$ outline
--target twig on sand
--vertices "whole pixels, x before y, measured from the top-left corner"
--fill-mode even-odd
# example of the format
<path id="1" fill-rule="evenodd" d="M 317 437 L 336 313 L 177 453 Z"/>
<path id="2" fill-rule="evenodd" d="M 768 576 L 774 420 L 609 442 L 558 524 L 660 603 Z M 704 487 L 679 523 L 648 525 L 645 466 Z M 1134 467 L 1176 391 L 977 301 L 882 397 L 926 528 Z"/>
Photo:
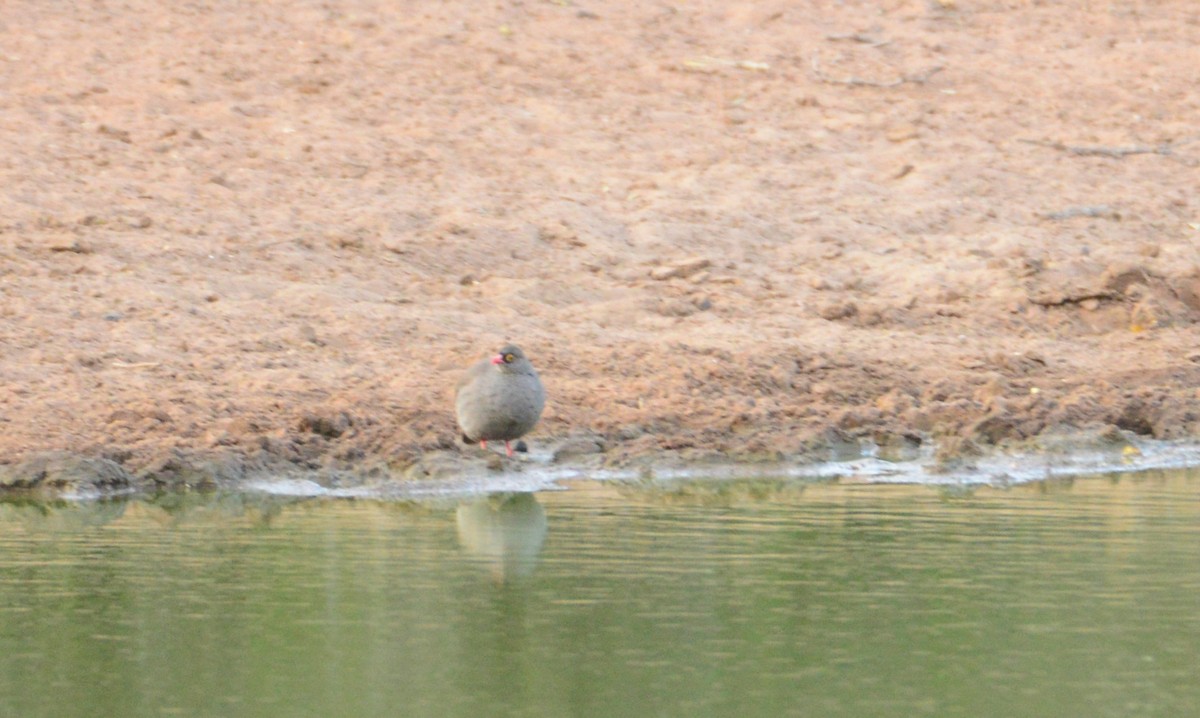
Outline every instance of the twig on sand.
<path id="1" fill-rule="evenodd" d="M 832 77 L 824 73 L 819 64 L 819 56 L 814 53 L 811 63 L 812 69 L 818 80 L 825 83 L 852 86 L 860 86 L 882 88 L 893 88 L 907 83 L 918 84 L 924 84 L 934 75 L 943 70 L 944 66 L 935 66 L 922 72 L 903 75 L 891 81 L 880 81 L 865 79 L 854 76 L 839 78 Z"/>
<path id="2" fill-rule="evenodd" d="M 1172 155 L 1175 149 L 1182 146 L 1195 141 L 1200 137 L 1193 137 L 1154 145 L 1135 145 L 1119 147 L 1101 146 L 1069 145 L 1059 141 L 1052 141 L 1029 139 L 1018 139 L 1021 142 L 1063 151 L 1076 156 L 1098 156 L 1119 159 L 1132 155 L 1147 154 Z"/>
<path id="3" fill-rule="evenodd" d="M 255 250 L 263 250 L 291 242 L 298 242 L 299 238 L 293 236 L 261 243 L 252 248 Z"/>
<path id="4" fill-rule="evenodd" d="M 836 41 L 840 41 L 847 40 L 865 44 L 871 47 L 881 47 L 890 44 L 892 40 L 879 39 L 863 33 L 847 33 L 843 34 L 830 34 L 825 36 L 825 40 Z"/>
<path id="5" fill-rule="evenodd" d="M 746 60 L 736 60 L 706 56 L 690 58 L 683 61 L 682 66 L 684 70 L 711 72 L 719 67 L 724 67 L 756 71 L 765 71 L 770 69 L 770 65 L 765 62 Z"/>

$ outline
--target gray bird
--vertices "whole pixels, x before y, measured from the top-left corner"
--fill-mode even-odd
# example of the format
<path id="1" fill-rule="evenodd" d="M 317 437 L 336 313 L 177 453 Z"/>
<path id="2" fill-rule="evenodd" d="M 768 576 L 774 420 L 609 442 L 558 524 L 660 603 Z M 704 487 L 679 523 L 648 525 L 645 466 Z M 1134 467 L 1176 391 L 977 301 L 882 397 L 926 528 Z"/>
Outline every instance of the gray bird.
<path id="1" fill-rule="evenodd" d="M 511 457 L 513 452 L 509 442 L 517 439 L 532 430 L 539 420 L 545 404 L 545 392 L 537 372 L 519 347 L 508 343 L 495 355 L 480 361 L 469 368 L 457 384 L 455 394 L 456 416 L 464 441 L 470 443 L 478 441 L 485 450 L 489 440 L 504 441 L 507 455 Z"/>

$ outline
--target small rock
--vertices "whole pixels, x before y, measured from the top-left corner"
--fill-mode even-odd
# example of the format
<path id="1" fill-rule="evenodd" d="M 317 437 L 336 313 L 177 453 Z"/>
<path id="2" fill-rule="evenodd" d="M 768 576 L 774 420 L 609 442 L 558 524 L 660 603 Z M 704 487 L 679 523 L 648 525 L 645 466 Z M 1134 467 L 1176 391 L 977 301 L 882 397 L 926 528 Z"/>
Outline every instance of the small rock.
<path id="1" fill-rule="evenodd" d="M 1097 432 L 1097 438 L 1101 441 L 1108 444 L 1128 445 L 1128 441 L 1122 430 L 1114 424 L 1107 424 Z"/>
<path id="2" fill-rule="evenodd" d="M 567 223 L 561 220 L 538 229 L 538 238 L 546 243 L 564 245 L 568 248 L 574 248 L 587 247 L 586 243 L 579 236 L 577 231 Z"/>
<path id="3" fill-rule="evenodd" d="M 666 317 L 677 317 L 681 318 L 690 316 L 695 313 L 698 309 L 694 303 L 686 301 L 682 299 L 662 299 L 652 305 L 652 311 L 657 314 Z"/>
<path id="4" fill-rule="evenodd" d="M 711 261 L 705 258 L 695 257 L 656 267 L 650 271 L 651 278 L 658 281 L 663 281 L 674 278 L 688 278 L 711 266 Z"/>
<path id="5" fill-rule="evenodd" d="M 52 252 L 67 252 L 79 254 L 91 254 L 93 250 L 89 245 L 74 237 L 62 237 L 51 241 L 47 248 Z"/>
<path id="6" fill-rule="evenodd" d="M 637 425 L 627 425 L 618 430 L 616 435 L 618 440 L 625 441 L 630 441 L 638 438 L 642 436 L 646 433 L 642 427 Z M 1196 360 L 1200 363 L 1200 357 Z"/>
<path id="7" fill-rule="evenodd" d="M 111 127 L 107 125 L 101 124 L 98 129 L 99 134 L 112 138 L 127 144 L 133 143 L 129 131 Z"/>
<path id="8" fill-rule="evenodd" d="M 830 302 L 819 307 L 817 312 L 820 317 L 829 321 L 834 321 L 854 317 L 858 312 L 857 306 L 852 302 Z"/>
<path id="9" fill-rule="evenodd" d="M 245 476 L 245 468 L 241 459 L 231 453 L 211 459 L 188 455 L 176 449 L 166 451 L 150 462 L 138 475 L 139 482 L 152 482 L 158 486 L 206 488 L 214 488 L 223 483 L 238 481 Z"/>
<path id="10" fill-rule="evenodd" d="M 308 415 L 302 418 L 298 426 L 298 430 L 329 438 L 337 438 L 341 436 L 353 425 L 353 421 L 349 415 L 344 412 L 340 412 L 334 416 Z"/>
<path id="11" fill-rule="evenodd" d="M 76 360 L 79 365 L 86 368 L 97 368 L 103 365 L 103 360 L 100 356 L 85 354 L 81 354 L 77 356 Z"/>
<path id="12" fill-rule="evenodd" d="M 983 418 L 974 424 L 969 431 L 971 436 L 989 445 L 995 445 L 1005 439 L 1012 438 L 1020 438 L 1021 432 L 1014 419 L 1004 413 L 1000 412 Z"/>
<path id="13" fill-rule="evenodd" d="M 553 461 L 558 462 L 564 459 L 569 458 L 600 453 L 603 451 L 603 447 L 596 439 L 585 437 L 578 437 L 567 440 L 556 448 L 553 453 Z"/>
<path id="14" fill-rule="evenodd" d="M 730 109 L 726 115 L 726 122 L 731 125 L 741 125 L 746 123 L 750 119 L 750 115 L 745 110 L 737 109 Z"/>
<path id="15" fill-rule="evenodd" d="M 54 452 L 37 456 L 12 467 L 0 466 L 0 487 L 8 489 L 38 489 L 49 488 L 59 490 L 78 491 L 85 488 L 96 489 L 117 489 L 129 486 L 132 478 L 122 467 L 109 459 L 85 457 L 64 452 Z"/>
<path id="16" fill-rule="evenodd" d="M 320 339 L 312 326 L 307 324 L 304 324 L 299 327 L 298 331 L 301 341 L 319 346 L 325 346 L 325 342 Z"/>

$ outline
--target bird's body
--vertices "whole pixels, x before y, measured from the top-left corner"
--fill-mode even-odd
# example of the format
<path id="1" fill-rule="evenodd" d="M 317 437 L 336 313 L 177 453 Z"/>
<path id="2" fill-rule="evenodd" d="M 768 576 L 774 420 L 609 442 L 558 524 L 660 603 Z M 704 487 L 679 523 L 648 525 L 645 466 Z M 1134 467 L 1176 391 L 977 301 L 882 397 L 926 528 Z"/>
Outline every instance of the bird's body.
<path id="1" fill-rule="evenodd" d="M 456 386 L 455 403 L 457 420 L 465 441 L 479 442 L 486 448 L 486 441 L 505 441 L 507 455 L 513 455 L 509 443 L 532 430 L 540 418 L 545 402 L 544 388 L 536 371 L 520 349 L 514 345 L 507 345 L 496 355 L 475 364 L 468 369 Z"/>

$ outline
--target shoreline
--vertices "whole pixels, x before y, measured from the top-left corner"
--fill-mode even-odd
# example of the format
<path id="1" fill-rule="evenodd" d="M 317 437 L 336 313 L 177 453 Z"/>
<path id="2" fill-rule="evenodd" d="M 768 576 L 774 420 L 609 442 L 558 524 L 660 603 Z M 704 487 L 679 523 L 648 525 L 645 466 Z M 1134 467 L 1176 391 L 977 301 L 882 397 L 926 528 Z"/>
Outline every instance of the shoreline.
<path id="1" fill-rule="evenodd" d="M 897 453 L 871 442 L 830 444 L 802 456 L 766 455 L 739 461 L 714 453 L 673 451 L 627 456 L 620 462 L 603 452 L 563 455 L 547 450 L 516 459 L 479 451 L 431 453 L 401 472 L 363 466 L 346 470 L 313 470 L 281 462 L 252 461 L 233 453 L 190 461 L 181 455 L 167 473 L 131 474 L 109 459 L 64 452 L 43 453 L 20 464 L 0 465 L 0 499 L 85 500 L 176 492 L 213 491 L 304 497 L 406 499 L 552 489 L 569 480 L 633 481 L 669 484 L 677 481 L 742 479 L 831 480 L 865 484 L 914 484 L 955 488 L 1000 487 L 1070 477 L 1186 468 L 1200 464 L 1200 442 L 1144 439 L 1129 432 L 1081 432 L 1045 438 L 1018 451 L 997 449 L 950 455 L 932 445 Z M 577 439 L 559 443 L 561 447 L 577 443 Z"/>

